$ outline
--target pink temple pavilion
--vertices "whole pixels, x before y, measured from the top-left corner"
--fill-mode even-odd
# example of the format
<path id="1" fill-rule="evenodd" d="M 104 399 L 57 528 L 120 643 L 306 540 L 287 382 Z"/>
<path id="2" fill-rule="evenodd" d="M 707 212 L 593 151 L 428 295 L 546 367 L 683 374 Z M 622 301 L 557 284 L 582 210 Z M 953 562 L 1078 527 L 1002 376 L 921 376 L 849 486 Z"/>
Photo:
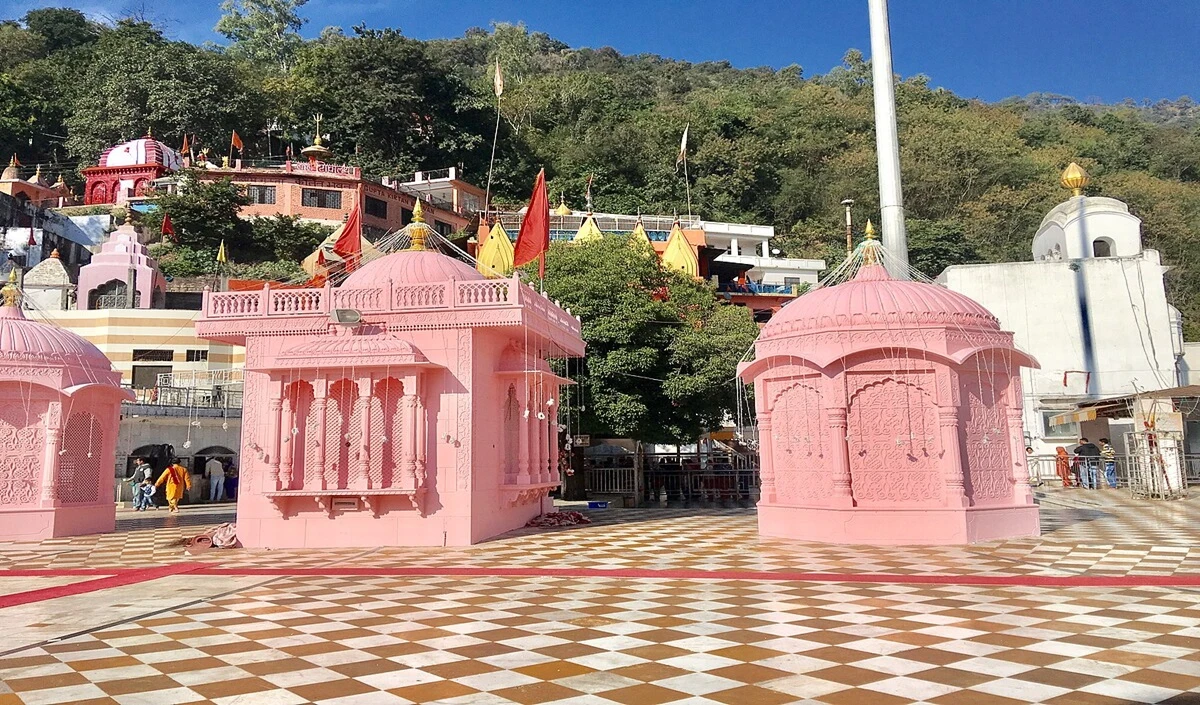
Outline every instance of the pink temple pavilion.
<path id="1" fill-rule="evenodd" d="M 120 378 L 107 358 L 92 344 L 75 334 L 51 325 L 24 318 L 13 269 L 0 306 L 0 541 L 37 541 L 50 538 L 112 531 L 115 527 L 114 458 L 122 401 L 132 396 L 120 387 Z"/>
<path id="2" fill-rule="evenodd" d="M 439 546 L 472 544 L 520 526 L 552 506 L 547 493 L 559 485 L 557 404 L 560 386 L 569 382 L 552 373 L 546 358 L 580 356 L 584 350 L 579 320 L 516 278 L 487 279 L 466 263 L 423 248 L 430 231 L 417 207 L 407 230 L 413 247 L 368 262 L 337 287 L 206 293 L 197 335 L 246 346 L 243 432 L 237 518 L 239 539 L 248 547 Z"/>
<path id="3" fill-rule="evenodd" d="M 1038 511 L 1028 485 L 1022 430 L 1020 366 L 1037 367 L 1037 362 L 1014 347 L 1012 334 L 1001 330 L 997 318 L 973 300 L 937 285 L 892 279 L 868 249 L 866 262 L 851 281 L 810 292 L 787 305 L 764 327 L 755 346 L 755 360 L 741 365 L 740 377 L 754 383 L 762 474 L 758 514 L 761 535 L 828 542 L 874 544 L 956 544 L 1040 534 Z"/>

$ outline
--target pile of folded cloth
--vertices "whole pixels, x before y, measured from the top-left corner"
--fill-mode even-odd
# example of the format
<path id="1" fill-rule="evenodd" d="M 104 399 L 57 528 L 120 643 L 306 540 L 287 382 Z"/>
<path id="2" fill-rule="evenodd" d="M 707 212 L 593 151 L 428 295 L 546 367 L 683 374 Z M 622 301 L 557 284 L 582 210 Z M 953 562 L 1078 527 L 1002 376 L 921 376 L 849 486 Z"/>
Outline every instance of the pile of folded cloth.
<path id="1" fill-rule="evenodd" d="M 236 523 L 226 523 L 186 540 L 184 547 L 189 554 L 197 554 L 213 548 L 232 548 L 239 547 L 236 531 Z"/>
<path id="2" fill-rule="evenodd" d="M 562 511 L 543 514 L 530 520 L 526 525 L 528 527 L 538 527 L 542 528 L 567 526 L 587 524 L 591 523 L 590 518 L 578 511 Z"/>

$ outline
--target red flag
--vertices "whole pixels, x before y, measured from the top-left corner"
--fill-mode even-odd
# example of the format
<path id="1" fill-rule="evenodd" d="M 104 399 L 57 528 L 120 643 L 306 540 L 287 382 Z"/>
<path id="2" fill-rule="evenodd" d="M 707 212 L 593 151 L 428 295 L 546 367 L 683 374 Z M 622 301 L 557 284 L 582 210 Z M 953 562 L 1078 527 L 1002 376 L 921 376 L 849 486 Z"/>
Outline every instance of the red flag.
<path id="1" fill-rule="evenodd" d="M 181 154 L 190 154 L 190 145 L 188 135 L 184 133 L 182 145 L 180 150 Z"/>
<path id="2" fill-rule="evenodd" d="M 343 226 L 342 232 L 332 247 L 333 251 L 345 261 L 345 269 L 347 273 L 354 271 L 358 266 L 362 255 L 361 236 L 361 219 L 359 207 L 357 203 Z"/>
<path id="3" fill-rule="evenodd" d="M 35 233 L 35 227 L 32 223 L 31 226 L 29 237 L 27 244 L 28 247 L 32 247 L 36 246 Z"/>
<path id="4" fill-rule="evenodd" d="M 237 148 L 239 152 L 243 151 L 244 147 L 243 142 L 235 129 L 232 134 L 232 138 L 231 143 L 232 147 Z"/>
<path id="5" fill-rule="evenodd" d="M 545 181 L 544 168 L 537 176 L 529 205 L 521 224 L 514 251 L 514 266 L 520 266 L 539 258 L 539 278 L 544 278 L 545 270 L 545 252 L 549 249 L 550 241 L 548 197 Z"/>
<path id="6" fill-rule="evenodd" d="M 179 242 L 169 214 L 164 214 L 161 229 L 161 233 L 163 236 L 170 235 L 173 241 Z"/>

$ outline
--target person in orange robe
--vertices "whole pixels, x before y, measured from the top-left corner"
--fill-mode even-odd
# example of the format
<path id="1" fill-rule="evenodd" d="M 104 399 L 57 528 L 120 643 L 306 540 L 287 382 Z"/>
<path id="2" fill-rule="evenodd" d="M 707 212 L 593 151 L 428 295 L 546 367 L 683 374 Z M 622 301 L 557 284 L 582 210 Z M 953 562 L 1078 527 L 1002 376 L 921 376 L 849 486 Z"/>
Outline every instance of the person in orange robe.
<path id="1" fill-rule="evenodd" d="M 183 498 L 184 489 L 191 489 L 190 473 L 176 460 L 164 471 L 155 484 L 156 488 L 166 483 L 165 496 L 169 506 L 169 512 L 178 513 L 178 503 Z"/>
<path id="2" fill-rule="evenodd" d="M 1056 471 L 1062 480 L 1064 487 L 1072 487 L 1072 472 L 1071 470 L 1072 460 L 1065 447 L 1060 446 L 1056 448 L 1056 455 L 1055 459 L 1056 465 Z"/>

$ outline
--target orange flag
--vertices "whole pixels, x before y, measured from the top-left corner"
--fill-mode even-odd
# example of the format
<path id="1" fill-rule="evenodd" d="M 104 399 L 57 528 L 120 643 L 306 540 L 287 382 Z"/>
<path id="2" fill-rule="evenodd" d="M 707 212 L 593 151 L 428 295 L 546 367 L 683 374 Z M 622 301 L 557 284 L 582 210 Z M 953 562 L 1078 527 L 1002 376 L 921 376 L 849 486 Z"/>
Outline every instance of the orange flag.
<path id="1" fill-rule="evenodd" d="M 343 226 L 342 232 L 332 247 L 334 253 L 345 261 L 345 272 L 349 273 L 354 271 L 359 265 L 362 256 L 361 227 L 361 218 L 359 206 L 356 204 Z"/>
<path id="2" fill-rule="evenodd" d="M 232 147 L 238 149 L 241 153 L 244 149 L 244 145 L 242 140 L 235 129 L 232 134 L 232 138 L 231 143 Z"/>
<path id="3" fill-rule="evenodd" d="M 539 278 L 545 278 L 545 253 L 549 248 L 550 243 L 548 198 L 543 168 L 537 176 L 529 205 L 521 224 L 514 251 L 514 266 L 519 267 L 535 259 L 539 259 Z"/>

